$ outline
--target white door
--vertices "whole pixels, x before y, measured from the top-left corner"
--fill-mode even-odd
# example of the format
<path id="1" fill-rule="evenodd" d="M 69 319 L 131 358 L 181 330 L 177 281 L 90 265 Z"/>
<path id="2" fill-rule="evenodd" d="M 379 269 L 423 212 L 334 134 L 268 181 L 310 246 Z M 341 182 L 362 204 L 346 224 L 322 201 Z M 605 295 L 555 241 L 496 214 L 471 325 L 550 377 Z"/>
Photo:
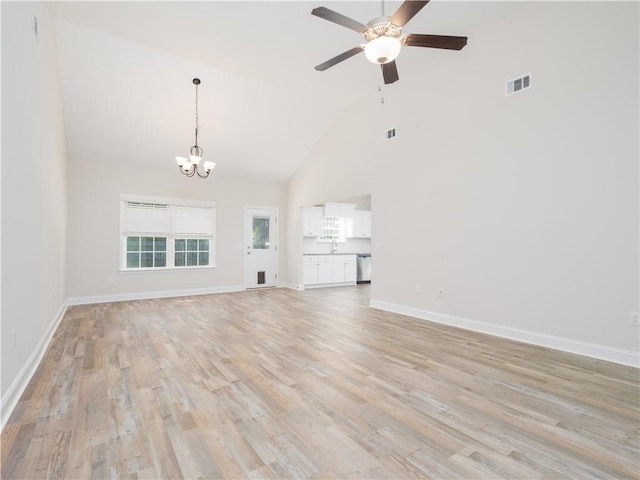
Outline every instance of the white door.
<path id="1" fill-rule="evenodd" d="M 275 287 L 277 275 L 277 208 L 263 208 L 245 207 L 245 253 L 246 259 L 245 284 L 246 288 Z"/>

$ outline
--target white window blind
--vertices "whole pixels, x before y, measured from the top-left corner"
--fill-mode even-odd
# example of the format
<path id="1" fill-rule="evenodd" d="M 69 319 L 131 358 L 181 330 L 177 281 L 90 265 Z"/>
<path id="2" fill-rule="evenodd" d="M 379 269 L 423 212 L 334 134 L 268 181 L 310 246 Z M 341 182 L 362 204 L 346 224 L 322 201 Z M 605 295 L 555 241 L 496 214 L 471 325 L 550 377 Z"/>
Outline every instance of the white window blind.
<path id="1" fill-rule="evenodd" d="M 120 266 L 121 270 L 144 269 L 163 269 L 215 267 L 216 263 L 216 208 L 215 203 L 193 200 L 164 198 L 160 197 L 146 197 L 134 195 L 121 195 L 121 235 Z"/>
<path id="2" fill-rule="evenodd" d="M 175 218 L 175 224 L 174 233 L 178 235 L 213 235 L 214 231 L 214 215 L 213 208 L 201 207 L 174 206 Z"/>
<path id="3" fill-rule="evenodd" d="M 146 233 L 151 234 L 169 234 L 171 231 L 171 212 L 168 205 L 137 202 L 126 202 L 125 205 L 123 219 L 123 233 L 128 235 L 138 233 L 142 234 Z"/>

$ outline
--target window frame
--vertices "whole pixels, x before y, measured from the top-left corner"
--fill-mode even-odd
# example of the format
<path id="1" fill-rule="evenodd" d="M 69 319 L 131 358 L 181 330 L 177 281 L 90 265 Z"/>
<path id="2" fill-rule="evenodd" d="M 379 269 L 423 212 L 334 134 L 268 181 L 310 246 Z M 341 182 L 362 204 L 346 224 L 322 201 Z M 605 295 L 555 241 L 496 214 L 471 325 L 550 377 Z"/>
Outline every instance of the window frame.
<path id="1" fill-rule="evenodd" d="M 217 214 L 216 203 L 196 200 L 121 194 L 120 199 L 120 236 L 119 271 L 124 273 L 139 272 L 215 269 L 217 265 L 217 249 L 216 240 Z M 171 224 L 169 231 L 159 232 L 144 232 L 126 231 L 125 218 L 128 203 L 137 203 L 146 205 L 165 206 L 170 210 Z M 127 241 L 128 237 L 143 237 L 166 238 L 166 262 L 164 267 L 127 267 Z M 191 234 L 176 232 L 176 213 L 180 207 L 195 208 L 206 208 L 211 209 L 211 234 L 195 233 Z M 177 239 L 194 240 L 208 240 L 208 265 L 192 265 L 176 266 L 175 243 Z"/>
<path id="2" fill-rule="evenodd" d="M 317 238 L 317 243 L 333 243 L 334 241 L 337 243 L 346 243 L 347 237 L 347 219 L 343 217 L 322 216 L 321 234 Z M 337 230 L 337 237 L 332 236 L 327 232 Z M 332 221 L 338 224 L 337 228 L 327 225 Z"/>

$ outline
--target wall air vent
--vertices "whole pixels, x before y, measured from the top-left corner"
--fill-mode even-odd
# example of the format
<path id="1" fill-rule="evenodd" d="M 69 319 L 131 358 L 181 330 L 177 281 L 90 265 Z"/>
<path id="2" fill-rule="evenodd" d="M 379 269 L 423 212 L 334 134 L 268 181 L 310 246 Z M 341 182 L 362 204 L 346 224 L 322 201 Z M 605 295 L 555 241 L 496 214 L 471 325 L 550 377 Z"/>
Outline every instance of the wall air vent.
<path id="1" fill-rule="evenodd" d="M 389 140 L 393 139 L 396 135 L 396 129 L 395 127 L 393 128 L 388 130 L 384 132 L 384 138 L 385 140 Z"/>
<path id="2" fill-rule="evenodd" d="M 506 82 L 506 87 L 505 92 L 506 96 L 509 96 L 531 87 L 531 73 L 519 77 Z"/>

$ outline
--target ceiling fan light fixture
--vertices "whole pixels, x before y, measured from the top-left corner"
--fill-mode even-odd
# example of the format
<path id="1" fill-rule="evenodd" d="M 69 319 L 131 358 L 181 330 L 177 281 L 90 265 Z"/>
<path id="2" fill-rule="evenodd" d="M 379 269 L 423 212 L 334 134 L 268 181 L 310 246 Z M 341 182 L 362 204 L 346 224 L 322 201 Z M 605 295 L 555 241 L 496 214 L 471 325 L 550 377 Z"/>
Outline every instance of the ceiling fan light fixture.
<path id="1" fill-rule="evenodd" d="M 402 46 L 400 38 L 382 35 L 373 39 L 366 44 L 364 51 L 367 59 L 373 63 L 380 64 L 385 64 L 394 61 L 399 54 Z"/>

